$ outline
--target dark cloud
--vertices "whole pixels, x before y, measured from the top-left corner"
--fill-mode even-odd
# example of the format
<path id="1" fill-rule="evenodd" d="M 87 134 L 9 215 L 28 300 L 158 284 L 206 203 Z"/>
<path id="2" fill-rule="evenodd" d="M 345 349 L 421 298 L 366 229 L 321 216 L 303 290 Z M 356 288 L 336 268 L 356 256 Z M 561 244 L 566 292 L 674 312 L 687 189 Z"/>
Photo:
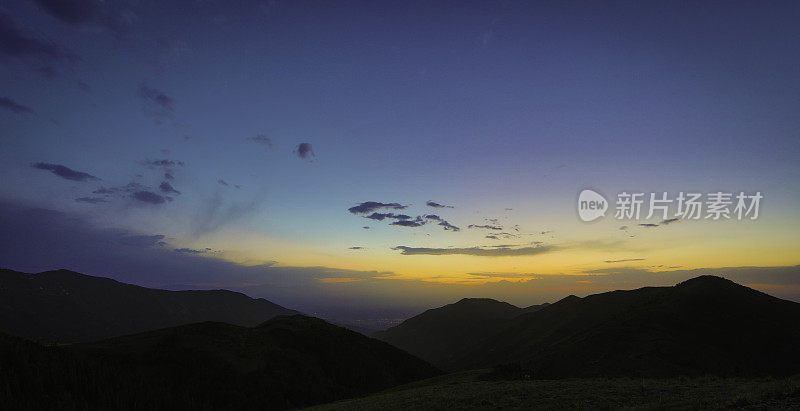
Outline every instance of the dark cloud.
<path id="1" fill-rule="evenodd" d="M 366 229 L 370 229 L 370 227 L 368 226 L 364 226 L 361 228 Z"/>
<path id="2" fill-rule="evenodd" d="M 427 201 L 426 204 L 427 206 L 437 208 L 454 208 L 453 206 L 445 205 L 440 204 L 432 201 Z"/>
<path id="3" fill-rule="evenodd" d="M 393 222 L 389 225 L 394 225 L 406 227 L 419 227 L 425 224 L 425 222 L 424 221 L 416 220 L 400 220 Z"/>
<path id="4" fill-rule="evenodd" d="M 77 202 L 92 204 L 95 204 L 107 202 L 107 200 L 103 198 L 99 197 L 82 197 L 74 199 Z"/>
<path id="5" fill-rule="evenodd" d="M 382 221 L 387 218 L 391 219 L 402 220 L 408 220 L 413 217 L 403 214 L 385 213 L 372 213 L 371 215 L 364 217 L 366 218 L 375 220 Z"/>
<path id="6" fill-rule="evenodd" d="M 148 159 L 141 161 L 141 163 L 151 168 L 164 167 L 168 168 L 177 166 L 184 167 L 185 163 L 182 161 L 166 159 L 156 159 L 154 160 Z M 167 173 L 171 173 L 169 170 Z"/>
<path id="7" fill-rule="evenodd" d="M 405 209 L 409 206 L 405 206 L 398 203 L 383 203 L 371 201 L 367 201 L 369 202 L 364 202 L 356 206 L 349 208 L 348 211 L 353 214 L 363 214 L 370 213 L 377 210 L 385 208 L 401 210 L 401 209 Z"/>
<path id="8" fill-rule="evenodd" d="M 258 144 L 266 147 L 270 150 L 273 146 L 273 144 L 271 139 L 262 134 L 256 134 L 258 135 L 252 137 L 248 137 L 246 140 L 252 141 Z"/>
<path id="9" fill-rule="evenodd" d="M 467 227 L 471 229 L 476 228 L 480 228 L 494 230 L 502 230 L 503 228 L 499 226 L 487 225 L 472 225 L 472 224 Z"/>
<path id="10" fill-rule="evenodd" d="M 354 247 L 350 247 L 347 249 L 354 250 L 360 250 L 365 249 L 365 247 L 357 246 L 352 246 Z"/>
<path id="11" fill-rule="evenodd" d="M 242 186 L 240 185 L 235 185 L 233 186 L 237 189 L 241 189 Z"/>
<path id="12" fill-rule="evenodd" d="M 486 235 L 485 238 L 490 239 L 498 240 L 501 239 L 497 236 L 492 234 L 488 235 Z"/>
<path id="13" fill-rule="evenodd" d="M 0 13 L 0 54 L 26 62 L 35 66 L 35 71 L 40 74 L 51 75 L 55 73 L 52 65 L 66 63 L 70 64 L 79 61 L 78 57 L 50 41 L 38 38 L 20 29 L 10 17 Z"/>
<path id="14" fill-rule="evenodd" d="M 307 159 L 314 158 L 315 154 L 310 143 L 300 143 L 293 151 L 295 155 L 302 159 Z"/>
<path id="15" fill-rule="evenodd" d="M 108 195 L 116 194 L 119 190 L 116 188 L 109 188 L 103 187 L 101 186 L 100 188 L 92 192 L 93 194 Z"/>
<path id="16" fill-rule="evenodd" d="M 174 175 L 170 172 L 168 171 L 164 173 L 164 178 L 169 180 L 173 180 L 174 179 Z"/>
<path id="17" fill-rule="evenodd" d="M 92 88 L 86 83 L 82 81 L 78 80 L 77 82 L 76 80 L 76 86 L 77 84 L 78 88 L 85 92 L 90 93 L 92 92 Z"/>
<path id="18" fill-rule="evenodd" d="M 46 170 L 62 178 L 70 180 L 77 181 L 99 180 L 99 178 L 87 173 L 76 171 L 62 165 L 40 162 L 32 165 L 32 167 L 42 170 Z"/>
<path id="19" fill-rule="evenodd" d="M 147 203 L 152 204 L 162 204 L 168 201 L 169 197 L 162 196 L 149 191 L 137 191 L 132 193 L 130 197 L 138 201 Z"/>
<path id="20" fill-rule="evenodd" d="M 166 245 L 165 239 L 165 235 L 127 235 L 120 237 L 117 241 L 119 244 L 143 248 L 160 246 L 159 247 Z"/>
<path id="21" fill-rule="evenodd" d="M 55 18 L 65 23 L 73 26 L 91 28 L 98 28 L 109 31 L 119 38 L 133 31 L 134 15 L 130 12 L 118 12 L 111 9 L 111 5 L 117 3 L 98 0 L 35 0 L 42 8 Z"/>
<path id="22" fill-rule="evenodd" d="M 229 184 L 225 181 L 222 179 L 218 179 L 218 184 L 225 186 L 229 186 Z"/>
<path id="23" fill-rule="evenodd" d="M 31 108 L 17 103 L 13 100 L 5 97 L 0 97 L 0 108 L 10 111 L 17 114 L 35 114 L 34 110 Z"/>
<path id="24" fill-rule="evenodd" d="M 527 256 L 548 253 L 557 249 L 553 246 L 521 247 L 519 248 L 504 247 L 486 248 L 477 247 L 465 248 L 416 248 L 404 246 L 398 246 L 391 249 L 400 251 L 404 255 L 464 255 L 490 257 L 519 256 Z"/>
<path id="25" fill-rule="evenodd" d="M 646 223 L 637 224 L 640 226 L 645 227 L 656 227 L 660 226 L 658 224 Z"/>
<path id="26" fill-rule="evenodd" d="M 176 249 L 172 250 L 178 253 L 189 254 L 203 254 L 207 252 L 206 250 L 199 250 L 187 248 L 178 248 L 180 249 Z"/>
<path id="27" fill-rule="evenodd" d="M 424 218 L 436 221 L 438 221 L 437 225 L 442 226 L 444 230 L 449 231 L 460 231 L 460 228 L 456 226 L 441 218 L 440 216 L 431 214 L 429 215 L 425 215 Z"/>
<path id="28" fill-rule="evenodd" d="M 177 102 L 171 97 L 170 97 L 163 92 L 155 88 L 151 88 L 145 83 L 141 83 L 138 90 L 138 95 L 143 101 L 145 114 L 153 117 L 158 124 L 165 120 L 174 116 L 174 108 Z"/>
<path id="29" fill-rule="evenodd" d="M 666 219 L 661 221 L 660 224 L 665 225 L 667 225 L 676 222 L 680 220 L 679 218 L 672 218 L 670 219 Z"/>
<path id="30" fill-rule="evenodd" d="M 169 194 L 174 194 L 179 195 L 182 193 L 181 192 L 175 189 L 169 182 L 165 181 L 164 181 L 159 185 L 159 189 L 162 193 Z"/>
<path id="31" fill-rule="evenodd" d="M 606 260 L 603 262 L 608 263 L 617 263 L 624 262 L 637 261 L 641 261 L 646 260 L 643 258 L 633 258 L 631 259 L 610 260 Z"/>

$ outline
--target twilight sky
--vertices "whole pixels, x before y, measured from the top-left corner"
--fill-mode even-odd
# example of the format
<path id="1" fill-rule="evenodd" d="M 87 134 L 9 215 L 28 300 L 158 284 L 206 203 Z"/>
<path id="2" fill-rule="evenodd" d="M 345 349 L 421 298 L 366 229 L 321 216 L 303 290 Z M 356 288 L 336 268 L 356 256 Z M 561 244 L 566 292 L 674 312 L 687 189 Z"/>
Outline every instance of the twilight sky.
<path id="1" fill-rule="evenodd" d="M 798 2 L 526 2 L 196 1 L 190 2 L 41 0 L 11 1 L 0 6 L 0 266 L 27 271 L 65 268 L 143 285 L 171 288 L 232 288 L 295 308 L 331 316 L 356 316 L 361 310 L 405 313 L 468 296 L 486 296 L 524 305 L 619 288 L 672 283 L 700 273 L 720 274 L 779 296 L 800 300 L 800 216 L 800 27 Z M 615 220 L 615 196 L 622 191 L 648 193 L 762 193 L 758 219 L 682 219 L 664 224 L 663 219 Z M 588 224 L 577 217 L 577 195 L 584 187 L 599 191 L 612 203 L 606 217 Z"/>

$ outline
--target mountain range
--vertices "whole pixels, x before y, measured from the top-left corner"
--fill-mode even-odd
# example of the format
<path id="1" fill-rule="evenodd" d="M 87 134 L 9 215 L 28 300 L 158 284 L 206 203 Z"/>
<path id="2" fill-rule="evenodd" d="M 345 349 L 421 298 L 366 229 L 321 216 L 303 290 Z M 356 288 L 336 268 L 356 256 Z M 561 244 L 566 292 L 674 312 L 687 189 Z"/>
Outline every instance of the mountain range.
<path id="1" fill-rule="evenodd" d="M 36 274 L 23 273 L 4 269 L 0 271 L 0 331 L 41 342 L 85 342 L 197 322 L 214 321 L 252 327 L 278 315 L 289 315 L 299 313 L 263 299 L 254 299 L 243 294 L 225 290 L 209 290 L 173 291 L 147 288 L 123 283 L 111 279 L 86 275 L 66 270 L 49 271 Z"/>
<path id="2" fill-rule="evenodd" d="M 555 303 L 530 312 L 490 300 L 460 302 L 421 314 L 374 336 L 428 360 L 443 369 L 460 370 L 490 367 L 534 377 L 658 376 L 717 374 L 724 375 L 785 375 L 800 371 L 800 352 L 796 348 L 800 342 L 800 304 L 776 298 L 717 276 L 701 276 L 670 287 L 648 287 L 627 291 L 615 291 L 583 297 L 569 296 Z M 464 316 L 482 319 L 478 321 L 463 321 Z"/>

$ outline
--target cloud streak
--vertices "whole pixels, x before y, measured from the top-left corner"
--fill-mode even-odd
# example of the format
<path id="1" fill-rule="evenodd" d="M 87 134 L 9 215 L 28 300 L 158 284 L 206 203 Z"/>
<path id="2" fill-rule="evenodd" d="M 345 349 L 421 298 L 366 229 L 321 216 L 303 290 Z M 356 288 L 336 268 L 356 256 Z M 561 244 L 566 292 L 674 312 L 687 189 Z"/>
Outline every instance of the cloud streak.
<path id="1" fill-rule="evenodd" d="M 16 114 L 35 114 L 35 111 L 31 108 L 17 103 L 13 100 L 9 98 L 4 97 L 0 97 L 0 108 L 10 111 Z"/>
<path id="2" fill-rule="evenodd" d="M 391 249 L 401 251 L 401 255 L 434 255 L 438 256 L 445 255 L 464 255 L 486 257 L 528 256 L 548 253 L 557 249 L 553 246 L 543 246 L 514 248 L 508 247 L 483 248 L 479 247 L 463 248 L 418 248 L 403 246 L 398 246 Z"/>
<path id="3" fill-rule="evenodd" d="M 99 178 L 87 173 L 74 170 L 62 165 L 49 163 L 40 162 L 32 165 L 33 168 L 48 171 L 57 176 L 66 179 L 80 182 L 94 180 L 100 180 Z"/>

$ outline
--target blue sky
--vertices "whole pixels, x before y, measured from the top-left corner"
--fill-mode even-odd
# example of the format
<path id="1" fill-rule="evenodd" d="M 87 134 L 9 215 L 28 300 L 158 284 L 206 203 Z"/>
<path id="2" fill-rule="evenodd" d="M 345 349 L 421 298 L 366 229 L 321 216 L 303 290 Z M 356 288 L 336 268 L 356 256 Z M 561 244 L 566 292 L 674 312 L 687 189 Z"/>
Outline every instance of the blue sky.
<path id="1" fill-rule="evenodd" d="M 197 257 L 251 266 L 255 264 L 386 272 L 421 281 L 470 279 L 469 269 L 509 273 L 576 274 L 601 268 L 606 259 L 644 258 L 645 264 L 689 267 L 796 266 L 800 164 L 800 83 L 796 2 L 602 2 L 230 2 L 68 1 L 11 1 L 0 7 L 3 24 L 0 53 L 0 128 L 0 197 L 18 207 L 51 209 L 78 218 L 95 228 L 124 230 L 132 235 L 164 235 L 166 249 L 214 250 Z M 620 241 L 617 221 L 587 227 L 575 219 L 573 199 L 586 186 L 611 194 L 624 190 L 765 192 L 763 219 L 747 224 L 697 225 L 633 234 L 625 245 L 590 253 L 590 241 Z M 401 256 L 393 247 L 485 247 L 496 243 L 466 226 L 483 224 L 497 218 L 507 230 L 518 224 L 522 232 L 511 245 L 521 248 L 535 241 L 562 249 L 560 257 L 505 258 Z M 435 213 L 463 229 L 454 233 L 429 223 L 420 229 L 387 225 L 346 212 L 348 208 L 366 201 L 407 204 L 410 217 Z M 76 182 L 32 166 L 38 163 L 61 165 L 99 178 Z M 173 198 L 157 205 L 135 198 L 135 190 Z M 121 265 L 107 262 L 91 274 L 114 276 Z M 0 262 L 11 268 L 29 266 L 33 255 Z M 191 272 L 162 283 L 194 283 Z M 102 187 L 119 190 L 108 198 L 92 193 Z M 67 262 L 55 259 L 36 268 L 59 268 Z M 424 205 L 429 199 L 455 208 L 433 209 Z M 314 150 L 303 158 L 295 153 L 301 143 Z M 658 244 L 677 243 L 669 258 Z M 173 166 L 147 166 L 154 160 L 173 160 Z M 164 181 L 181 194 L 159 189 Z M 103 199 L 98 203 L 76 202 L 77 198 Z M 695 255 L 699 246 L 709 257 Z M 122 190 L 133 181 L 138 189 Z"/>

